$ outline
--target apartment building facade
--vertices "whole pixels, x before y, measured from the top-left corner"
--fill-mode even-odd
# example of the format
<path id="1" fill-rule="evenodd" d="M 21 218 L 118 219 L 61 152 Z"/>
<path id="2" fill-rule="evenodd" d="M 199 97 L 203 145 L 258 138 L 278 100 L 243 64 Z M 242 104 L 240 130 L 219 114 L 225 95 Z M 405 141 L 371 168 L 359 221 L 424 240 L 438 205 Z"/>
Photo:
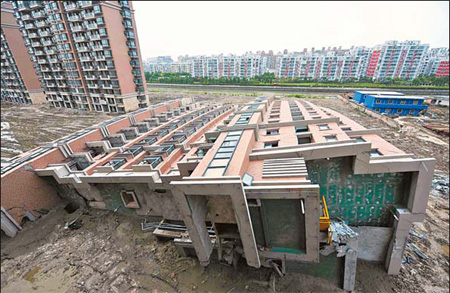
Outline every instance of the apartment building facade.
<path id="1" fill-rule="evenodd" d="M 369 78 L 375 80 L 382 80 L 398 78 L 411 80 L 421 75 L 433 75 L 437 77 L 448 76 L 448 48 L 441 48 L 429 49 L 429 45 L 422 44 L 418 41 L 388 41 L 383 44 L 372 48 L 361 46 L 348 49 L 334 48 L 306 51 L 290 53 L 286 52 L 277 54 L 260 52 L 241 55 L 234 55 L 198 56 L 192 57 L 180 55 L 178 63 L 191 64 L 191 73 L 193 77 L 209 77 L 213 78 L 228 77 L 234 77 L 249 78 L 269 72 L 274 73 L 277 78 L 309 80 L 343 81 L 364 78 Z"/>
<path id="2" fill-rule="evenodd" d="M 36 73 L 26 47 L 20 31 L 20 27 L 16 22 L 14 15 L 14 10 L 12 4 L 8 2 L 2 1 L 1 6 L 1 97 L 1 101 L 23 104 L 37 104 L 46 102 L 45 95 L 39 77 Z"/>
<path id="3" fill-rule="evenodd" d="M 146 94 L 146 87 L 134 16 L 134 12 L 131 1 L 13 1 L 15 16 L 25 38 L 29 53 L 42 83 L 48 101 L 52 106 L 94 111 L 123 113 L 148 106 L 148 98 Z"/>
<path id="4" fill-rule="evenodd" d="M 243 257 L 248 265 L 256 268 L 277 266 L 285 272 L 300 262 L 318 263 L 320 249 L 330 244 L 328 219 L 343 219 L 358 232 L 358 244 L 348 241 L 345 259 L 344 289 L 352 290 L 354 286 L 357 258 L 384 262 L 388 274 L 399 274 L 410 226 L 424 219 L 435 163 L 435 159 L 417 158 L 396 148 L 381 137 L 379 129 L 367 129 L 341 114 L 303 100 L 260 97 L 240 107 L 228 105 L 190 103 L 172 101 L 100 124 L 24 155 L 2 170 L 2 204 L 6 210 L 12 205 L 30 204 L 31 199 L 36 200 L 32 208 L 38 208 L 40 201 L 48 200 L 57 192 L 84 201 L 93 208 L 107 209 L 143 218 L 160 217 L 161 223 L 183 225 L 189 233 L 171 231 L 171 237 L 181 254 L 194 254 L 203 266 L 207 266 L 215 253 L 221 262 Z M 27 187 L 37 190 L 30 198 L 28 191 L 16 186 L 27 179 Z M 165 234 L 161 226 L 152 233 L 161 237 Z M 372 249 L 374 237 L 380 249 Z"/>

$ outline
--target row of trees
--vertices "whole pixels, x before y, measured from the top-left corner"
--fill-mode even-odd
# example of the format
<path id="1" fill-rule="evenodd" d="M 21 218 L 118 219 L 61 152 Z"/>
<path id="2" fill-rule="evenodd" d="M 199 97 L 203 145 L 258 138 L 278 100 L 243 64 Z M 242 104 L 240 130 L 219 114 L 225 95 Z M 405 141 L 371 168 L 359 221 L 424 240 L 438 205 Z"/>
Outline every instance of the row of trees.
<path id="1" fill-rule="evenodd" d="M 449 85 L 449 76 L 444 77 L 426 76 L 421 76 L 413 80 L 409 80 L 397 78 L 394 79 L 388 78 L 384 80 L 373 80 L 369 77 L 363 77 L 359 79 L 350 79 L 338 81 L 330 81 L 325 79 L 315 80 L 311 79 L 295 78 L 292 79 L 276 78 L 274 73 L 266 73 L 256 76 L 253 78 L 245 78 L 233 77 L 229 78 L 225 77 L 216 78 L 202 77 L 194 77 L 189 73 L 165 73 L 159 72 L 153 73 L 145 72 L 146 81 L 152 83 L 185 84 L 221 85 L 260 85 L 283 84 L 300 84 L 304 85 L 309 84 L 313 85 L 318 83 L 323 84 L 337 85 L 342 84 L 368 84 L 368 83 L 376 85 L 399 85 L 403 86 L 420 85 L 425 85 L 444 86 Z"/>

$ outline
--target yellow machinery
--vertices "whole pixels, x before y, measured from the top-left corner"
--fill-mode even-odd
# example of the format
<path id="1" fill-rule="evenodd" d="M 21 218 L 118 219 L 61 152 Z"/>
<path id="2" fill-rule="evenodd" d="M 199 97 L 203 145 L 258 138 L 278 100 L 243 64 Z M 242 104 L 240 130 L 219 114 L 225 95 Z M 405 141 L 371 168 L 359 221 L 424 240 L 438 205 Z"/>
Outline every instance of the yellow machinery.
<path id="1" fill-rule="evenodd" d="M 323 195 L 322 197 L 322 214 L 319 219 L 320 229 L 320 231 L 327 231 L 328 233 L 328 244 L 331 244 L 332 231 L 329 229 L 330 225 L 330 219 L 326 203 L 325 197 Z"/>

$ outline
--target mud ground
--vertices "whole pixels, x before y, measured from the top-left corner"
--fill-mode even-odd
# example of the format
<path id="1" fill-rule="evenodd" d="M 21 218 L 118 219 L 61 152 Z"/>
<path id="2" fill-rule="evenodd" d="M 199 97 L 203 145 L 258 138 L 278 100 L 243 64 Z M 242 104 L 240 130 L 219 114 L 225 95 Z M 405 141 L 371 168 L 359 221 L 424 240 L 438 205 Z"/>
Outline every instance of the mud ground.
<path id="1" fill-rule="evenodd" d="M 139 220 L 110 212 L 82 208 L 71 214 L 66 213 L 62 206 L 58 206 L 36 222 L 24 224 L 25 229 L 13 239 L 9 239 L 2 232 L 1 283 L 1 292 L 204 292 L 268 292 L 272 291 L 283 292 L 343 292 L 339 279 L 335 282 L 321 278 L 292 272 L 282 279 L 277 278 L 274 289 L 270 282 L 273 272 L 267 269 L 254 270 L 241 262 L 237 269 L 213 261 L 209 267 L 203 269 L 194 258 L 180 256 L 171 242 L 157 240 L 150 232 L 141 232 Z M 410 236 L 409 242 L 415 244 L 428 258 L 423 260 L 408 247 L 406 253 L 409 261 L 403 265 L 399 276 L 386 276 L 383 265 L 362 261 L 358 262 L 355 292 L 449 292 L 449 208 L 448 185 L 448 137 L 427 132 L 415 122 L 411 125 L 419 130 L 402 132 L 356 110 L 348 108 L 344 102 L 333 97 L 310 97 L 306 99 L 316 104 L 342 112 L 367 128 L 383 128 L 382 136 L 401 149 L 420 157 L 434 157 L 439 161 L 425 221 L 414 225 L 414 231 L 424 237 Z M 4 121 L 9 123 L 9 139 L 16 139 L 16 144 L 8 148 L 24 151 L 36 146 L 41 142 L 52 140 L 111 117 L 95 113 L 78 113 L 68 110 L 49 109 L 45 107 L 30 107 L 2 105 L 2 157 L 13 156 L 4 151 L 3 127 Z M 151 101 L 156 102 L 194 94 L 200 100 L 213 100 L 238 104 L 253 100 L 254 94 L 195 93 L 151 93 Z M 76 230 L 64 229 L 64 223 L 81 214 L 81 228 Z M 436 139 L 423 139 L 417 132 L 423 132 Z M 443 119 L 448 119 L 448 109 L 437 108 L 445 114 Z"/>

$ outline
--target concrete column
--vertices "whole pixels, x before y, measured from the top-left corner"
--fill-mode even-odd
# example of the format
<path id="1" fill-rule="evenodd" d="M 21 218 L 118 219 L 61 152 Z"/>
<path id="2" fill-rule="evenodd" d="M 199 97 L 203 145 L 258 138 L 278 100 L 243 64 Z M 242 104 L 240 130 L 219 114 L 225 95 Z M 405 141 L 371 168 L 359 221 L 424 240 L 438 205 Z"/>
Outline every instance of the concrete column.
<path id="1" fill-rule="evenodd" d="M 205 266 L 209 265 L 211 255 L 213 250 L 213 246 L 207 230 L 205 222 L 208 211 L 206 197 L 201 195 L 186 195 L 179 190 L 175 189 L 174 192 L 174 198 L 177 203 L 179 208 L 183 215 L 183 219 L 189 233 L 189 236 L 194 246 L 196 253 L 201 265 Z"/>
<path id="2" fill-rule="evenodd" d="M 241 186 L 236 186 L 236 192 L 231 194 L 231 198 L 236 219 L 238 226 L 246 260 L 248 265 L 257 268 L 259 268 L 261 265 L 257 248 L 249 211 L 247 203 L 246 198 Z"/>
<path id="3" fill-rule="evenodd" d="M 350 239 L 347 245 L 349 249 L 346 253 L 345 258 L 344 283 L 343 286 L 344 291 L 345 290 L 350 291 L 354 290 L 356 275 L 357 262 L 358 252 L 358 238 L 353 238 L 355 239 Z"/>
<path id="4" fill-rule="evenodd" d="M 394 231 L 393 236 L 389 245 L 385 265 L 388 275 L 394 275 L 399 274 L 401 267 L 403 254 L 407 241 L 410 228 L 411 230 L 412 222 L 407 220 L 409 219 L 405 217 L 399 217 L 398 220 L 394 218 Z"/>

